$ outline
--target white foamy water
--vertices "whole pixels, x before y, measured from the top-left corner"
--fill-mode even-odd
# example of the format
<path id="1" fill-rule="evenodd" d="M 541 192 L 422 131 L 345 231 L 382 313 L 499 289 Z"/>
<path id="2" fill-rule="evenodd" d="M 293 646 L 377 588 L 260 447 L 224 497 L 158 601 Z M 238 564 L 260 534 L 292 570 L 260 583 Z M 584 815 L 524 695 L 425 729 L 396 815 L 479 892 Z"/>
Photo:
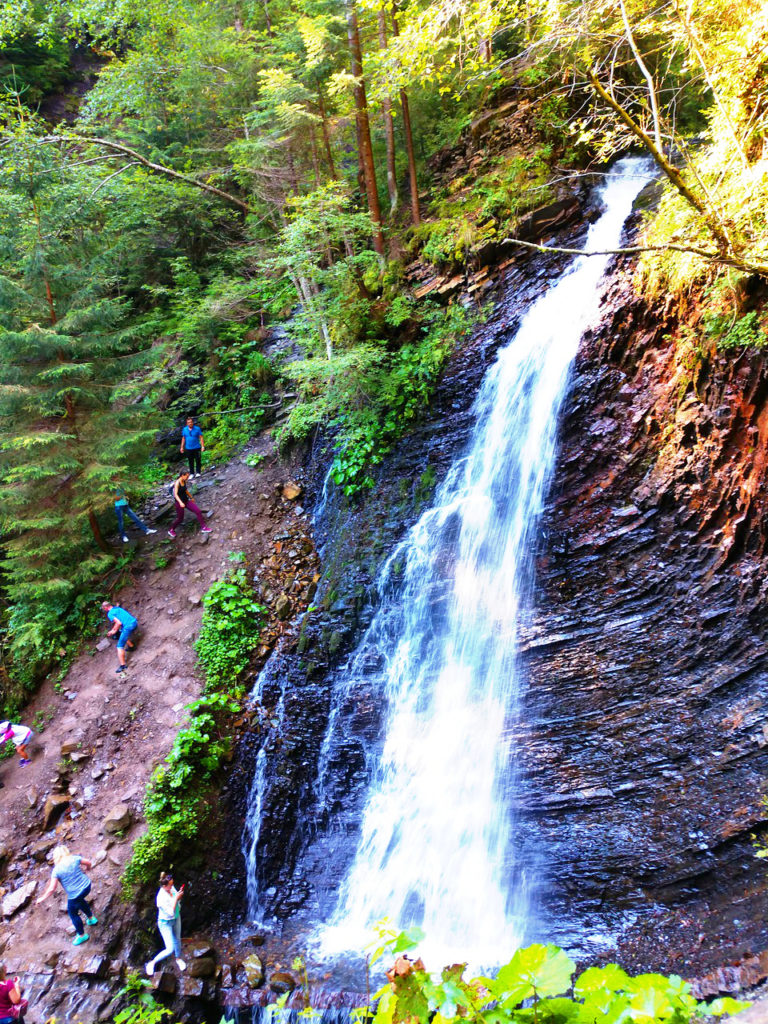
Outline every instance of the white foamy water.
<path id="1" fill-rule="evenodd" d="M 439 490 L 433 507 L 425 512 L 390 559 L 381 585 L 385 596 L 350 668 L 349 685 L 366 673 L 368 685 L 385 700 L 388 709 L 384 745 L 370 784 L 356 854 L 332 917 L 316 936 L 323 957 L 364 948 L 372 924 L 385 916 L 400 927 L 419 923 L 428 937 L 421 949 L 432 968 L 469 958 L 475 966 L 490 967 L 504 961 L 525 938 L 532 919 L 531 880 L 538 870 L 536 861 L 515 862 L 510 796 L 515 786 L 515 753 L 508 736 L 520 699 L 515 643 L 519 617 L 530 592 L 535 533 L 554 464 L 558 418 L 581 335 L 598 317 L 601 281 L 609 256 L 580 257 L 528 311 L 515 337 L 503 348 L 485 378 L 475 405 L 476 422 L 468 449 L 454 465 Z M 600 190 L 606 211 L 590 229 L 586 247 L 591 252 L 616 248 L 636 195 L 653 176 L 644 161 L 622 160 Z M 371 649 L 384 659 L 380 673 L 370 676 Z"/>

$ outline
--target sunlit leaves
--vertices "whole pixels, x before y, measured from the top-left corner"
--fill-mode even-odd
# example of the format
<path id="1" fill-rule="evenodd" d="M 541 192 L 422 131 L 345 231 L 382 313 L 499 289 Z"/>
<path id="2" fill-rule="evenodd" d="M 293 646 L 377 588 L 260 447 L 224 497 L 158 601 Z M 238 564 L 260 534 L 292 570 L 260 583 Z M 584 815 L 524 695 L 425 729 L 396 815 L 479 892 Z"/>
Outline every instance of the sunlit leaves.
<path id="1" fill-rule="evenodd" d="M 413 1024 L 415 1020 L 443 1024 L 470 1019 L 477 1024 L 686 1024 L 691 1020 L 737 1012 L 747 1005 L 731 999 L 719 1000 L 709 1006 L 694 999 L 689 985 L 676 975 L 644 974 L 632 978 L 614 963 L 601 968 L 589 968 L 573 979 L 574 964 L 564 951 L 553 945 L 534 945 L 521 949 L 493 976 L 464 980 L 465 964 L 445 968 L 438 980 L 430 975 L 420 960 L 406 961 L 399 959 L 388 976 L 392 983 L 381 990 L 372 1024 Z M 378 927 L 377 960 L 388 949 L 393 957 L 406 936 L 384 921 Z"/>

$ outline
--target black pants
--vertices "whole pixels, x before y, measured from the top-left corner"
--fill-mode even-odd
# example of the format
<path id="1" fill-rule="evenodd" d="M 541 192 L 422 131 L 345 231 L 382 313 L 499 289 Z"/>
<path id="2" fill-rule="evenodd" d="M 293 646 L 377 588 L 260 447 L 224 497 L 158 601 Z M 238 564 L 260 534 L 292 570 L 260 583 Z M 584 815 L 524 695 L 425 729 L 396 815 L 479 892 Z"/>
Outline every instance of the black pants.
<path id="1" fill-rule="evenodd" d="M 196 449 L 187 449 L 186 453 L 188 461 L 189 472 L 201 474 L 201 448 Z"/>

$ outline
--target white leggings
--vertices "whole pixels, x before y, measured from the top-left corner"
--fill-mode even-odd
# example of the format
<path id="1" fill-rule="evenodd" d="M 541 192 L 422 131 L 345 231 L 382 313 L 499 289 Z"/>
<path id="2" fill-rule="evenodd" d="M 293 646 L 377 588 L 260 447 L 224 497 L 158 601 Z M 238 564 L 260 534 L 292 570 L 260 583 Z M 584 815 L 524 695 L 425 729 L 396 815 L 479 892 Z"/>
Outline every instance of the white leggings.
<path id="1" fill-rule="evenodd" d="M 181 919 L 179 914 L 173 921 L 163 921 L 158 918 L 157 925 L 165 944 L 165 948 L 155 956 L 151 963 L 153 970 L 157 963 L 173 954 L 179 959 L 181 956 Z"/>

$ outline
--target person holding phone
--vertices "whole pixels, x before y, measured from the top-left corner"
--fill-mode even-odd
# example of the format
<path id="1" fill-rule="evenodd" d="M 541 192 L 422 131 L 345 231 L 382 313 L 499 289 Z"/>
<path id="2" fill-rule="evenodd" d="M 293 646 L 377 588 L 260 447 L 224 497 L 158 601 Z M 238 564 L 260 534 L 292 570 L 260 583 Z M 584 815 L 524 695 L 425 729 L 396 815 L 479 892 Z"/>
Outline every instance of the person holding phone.
<path id="1" fill-rule="evenodd" d="M 157 893 L 156 900 L 158 911 L 157 925 L 164 942 L 164 947 L 145 967 L 147 975 L 151 976 L 154 972 L 158 963 L 172 954 L 175 955 L 177 965 L 182 972 L 186 969 L 186 963 L 181 957 L 181 933 L 180 904 L 184 891 L 184 886 L 177 890 L 174 886 L 172 873 L 162 872 L 159 879 L 160 887 Z"/>

